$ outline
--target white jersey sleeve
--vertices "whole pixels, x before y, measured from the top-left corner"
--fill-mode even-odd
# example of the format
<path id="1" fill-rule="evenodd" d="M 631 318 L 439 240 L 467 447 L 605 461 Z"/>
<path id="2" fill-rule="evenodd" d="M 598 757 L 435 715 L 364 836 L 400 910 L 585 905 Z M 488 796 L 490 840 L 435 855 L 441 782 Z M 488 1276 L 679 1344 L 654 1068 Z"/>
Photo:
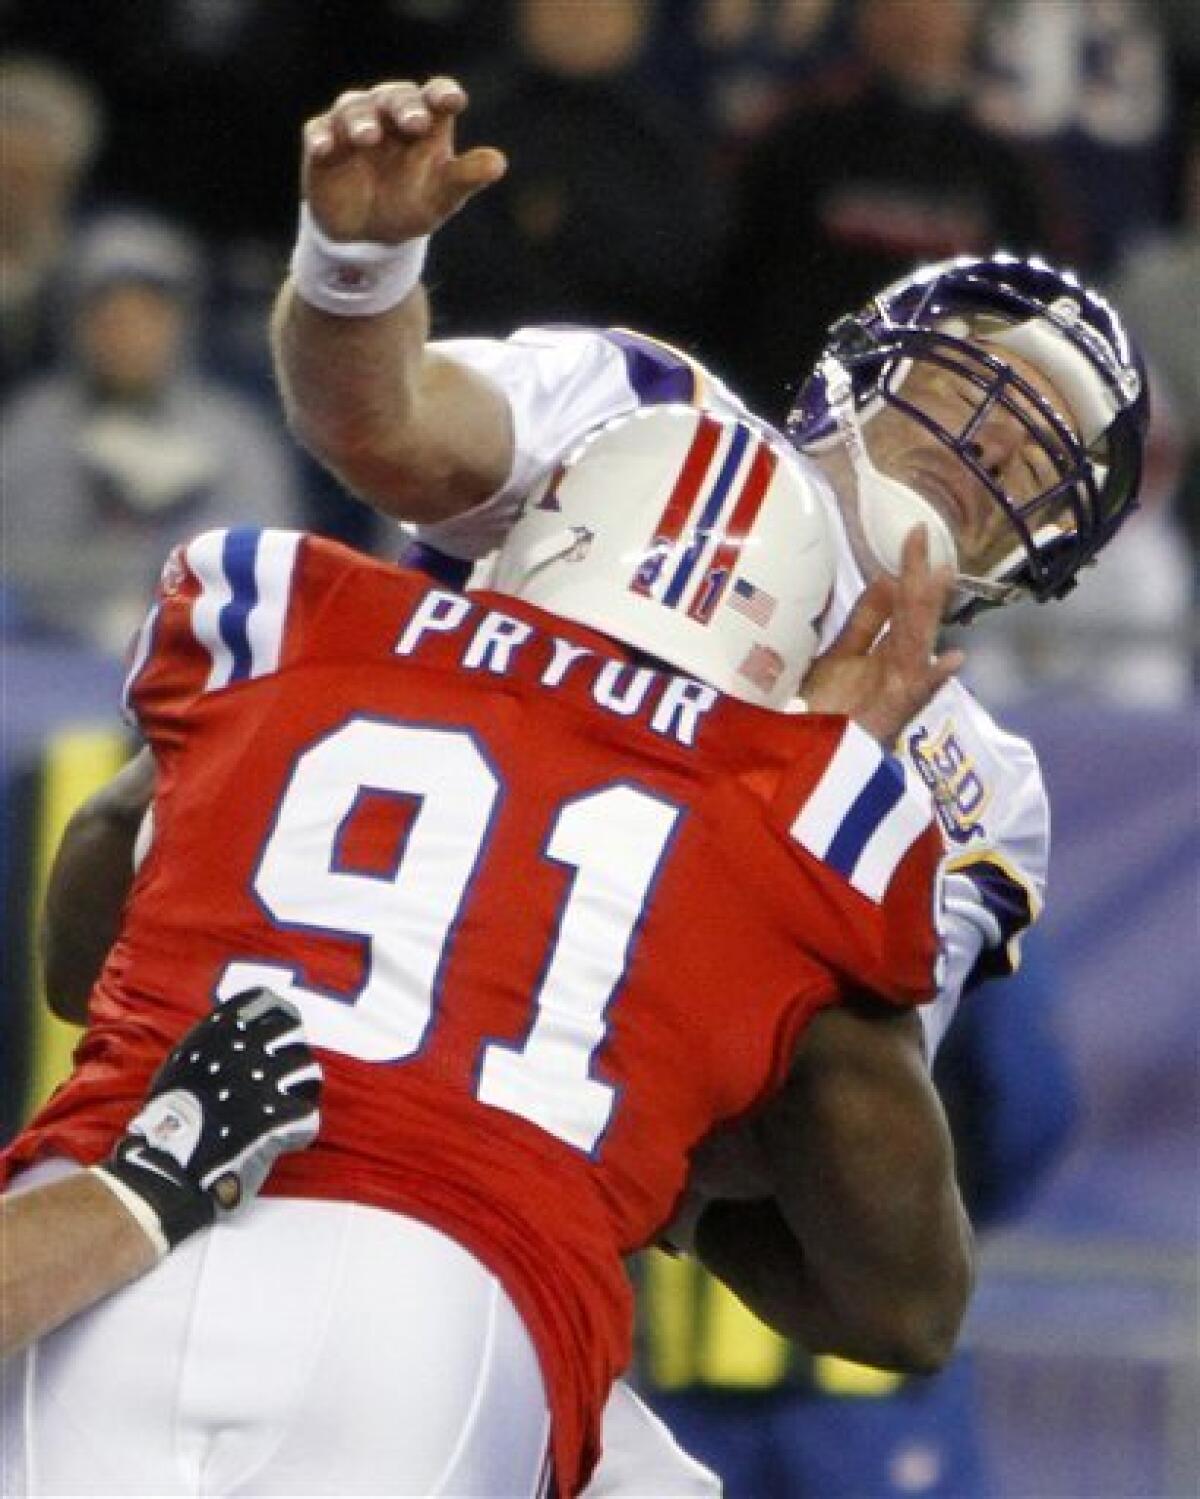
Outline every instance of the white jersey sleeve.
<path id="1" fill-rule="evenodd" d="M 484 374 L 503 390 L 511 408 L 514 438 L 514 463 L 503 487 L 477 507 L 455 518 L 417 529 L 419 541 L 452 557 L 476 559 L 485 556 L 502 542 L 523 497 L 596 428 L 642 406 L 669 403 L 693 404 L 742 418 L 757 428 L 764 427 L 720 381 L 682 351 L 637 332 L 567 327 L 522 328 L 506 340 L 462 339 L 437 342 L 431 348 Z"/>
<path id="2" fill-rule="evenodd" d="M 919 1009 L 931 1061 L 954 1015 L 964 989 L 985 978 L 1012 972 L 1019 964 L 1021 935 L 1038 917 L 1044 898 L 1049 852 L 1049 810 L 1043 779 L 1034 751 L 1028 741 L 1002 730 L 969 690 L 956 680 L 946 685 L 904 733 L 897 748 L 931 791 L 946 848 L 943 894 L 938 923 L 943 955 L 938 999 Z M 826 501 L 834 535 L 837 563 L 834 597 L 821 628 L 820 649 L 829 647 L 865 586 L 831 490 L 818 486 Z"/>
<path id="3" fill-rule="evenodd" d="M 942 981 L 937 1001 L 922 1008 L 928 1051 L 931 1059 L 952 1019 L 964 988 L 985 978 L 1014 971 L 1019 962 L 1021 937 L 1043 908 L 1049 852 L 1049 807 L 1040 768 L 1030 743 L 1001 729 L 966 688 L 956 681 L 946 685 L 920 717 L 906 728 L 899 749 L 931 791 L 947 850 L 939 930 L 943 949 Z"/>

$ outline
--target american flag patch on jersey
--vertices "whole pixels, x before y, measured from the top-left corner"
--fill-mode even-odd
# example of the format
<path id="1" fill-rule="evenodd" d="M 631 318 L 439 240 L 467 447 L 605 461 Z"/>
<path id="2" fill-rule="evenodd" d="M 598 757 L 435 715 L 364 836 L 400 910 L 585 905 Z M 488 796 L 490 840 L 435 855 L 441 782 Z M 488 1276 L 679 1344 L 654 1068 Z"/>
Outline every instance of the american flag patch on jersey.
<path id="1" fill-rule="evenodd" d="M 763 693 L 770 693 L 775 687 L 785 667 L 784 659 L 778 652 L 767 646 L 760 644 L 753 644 L 738 668 L 738 674 L 753 686 Z"/>
<path id="2" fill-rule="evenodd" d="M 728 600 L 729 608 L 743 615 L 754 623 L 764 628 L 768 626 L 776 613 L 777 601 L 773 596 L 743 578 L 737 578 L 733 582 Z"/>
<path id="3" fill-rule="evenodd" d="M 836 751 L 790 827 L 791 836 L 814 856 L 836 870 L 869 899 L 879 904 L 904 856 L 933 820 L 932 804 L 921 782 L 915 779 L 910 783 L 904 766 L 894 757 L 885 755 L 867 732 L 848 722 Z"/>

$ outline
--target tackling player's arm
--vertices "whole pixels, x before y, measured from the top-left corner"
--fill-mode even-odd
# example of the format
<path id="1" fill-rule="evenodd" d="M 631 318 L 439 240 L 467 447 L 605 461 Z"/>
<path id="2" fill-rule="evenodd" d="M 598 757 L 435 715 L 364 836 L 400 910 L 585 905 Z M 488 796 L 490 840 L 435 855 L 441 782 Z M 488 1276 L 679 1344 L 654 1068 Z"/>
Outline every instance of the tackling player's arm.
<path id="1" fill-rule="evenodd" d="M 945 1116 L 929 1076 L 919 1017 L 863 997 L 818 1013 L 803 1035 L 788 1082 L 778 1096 L 728 1141 L 735 1173 L 750 1183 L 735 1203 L 710 1178 L 708 1195 L 718 1199 L 701 1210 L 692 1235 L 699 1257 L 763 1319 L 813 1352 L 829 1352 L 888 1368 L 919 1372 L 939 1367 L 951 1353 L 972 1284 L 972 1237 L 955 1181 L 953 1151 Z M 899 579 L 876 579 L 859 599 L 838 639 L 807 675 L 802 691 L 811 703 L 848 714 L 887 747 L 910 717 L 934 695 L 962 658 L 958 653 L 932 655 L 950 577 L 945 569 L 930 567 L 925 532 L 917 527 L 905 538 Z M 704 1193 L 702 1167 L 692 1185 Z"/>
<path id="2" fill-rule="evenodd" d="M 136 1217 L 94 1175 L 84 1172 L 59 1181 L 0 1199 L 0 1356 L 7 1357 L 152 1268 L 160 1256 Z"/>
<path id="3" fill-rule="evenodd" d="M 952 1352 L 973 1282 L 973 1236 L 956 1186 L 950 1134 L 924 1059 L 918 1017 L 865 1000 L 823 1011 L 804 1034 L 788 1084 L 752 1125 L 753 1138 L 774 1191 L 774 1198 L 748 1202 L 714 1201 L 703 1210 L 695 1228 L 694 1246 L 700 1260 L 775 1330 L 816 1353 L 829 1352 L 884 1368 L 920 1373 L 940 1368 Z"/>
<path id="4" fill-rule="evenodd" d="M 310 304 L 290 279 L 280 293 L 272 324 L 277 375 L 289 421 L 298 438 L 354 491 L 383 512 L 409 521 L 434 522 L 479 504 L 504 484 L 514 459 L 510 406 L 502 392 L 483 375 L 426 348 L 429 306 L 419 282 L 397 305 L 364 315 L 330 313 Z M 453 79 L 435 78 L 426 83 L 394 82 L 343 94 L 329 111 L 306 122 L 302 151 L 302 192 L 314 227 L 334 245 L 367 242 L 411 251 L 476 193 L 503 175 L 507 164 L 500 152 L 484 147 L 458 154 L 454 142 L 455 120 L 468 104 L 464 89 Z"/>
<path id="5" fill-rule="evenodd" d="M 120 927 L 120 917 L 132 882 L 134 849 L 139 828 L 154 796 L 155 766 L 150 750 L 144 749 L 74 813 L 66 828 L 50 872 L 40 924 L 39 939 L 48 1005 L 60 1019 L 79 1025 L 86 1021 L 88 996 Z"/>
<path id="6" fill-rule="evenodd" d="M 295 1007 L 263 989 L 231 1000 L 186 1034 L 154 1077 L 143 1106 L 107 1161 L 87 1172 L 0 1198 L 0 1357 L 9 1355 L 143 1274 L 185 1238 L 252 1199 L 280 1154 L 310 1144 L 319 1126 L 320 1070 L 305 1042 Z"/>

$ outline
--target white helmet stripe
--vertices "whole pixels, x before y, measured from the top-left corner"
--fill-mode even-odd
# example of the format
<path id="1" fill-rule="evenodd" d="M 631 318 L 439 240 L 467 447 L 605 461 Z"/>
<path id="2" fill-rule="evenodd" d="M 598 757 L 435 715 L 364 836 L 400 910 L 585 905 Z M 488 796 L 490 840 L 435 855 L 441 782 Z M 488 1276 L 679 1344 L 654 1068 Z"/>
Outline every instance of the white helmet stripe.
<path id="1" fill-rule="evenodd" d="M 1026 358 L 1058 387 L 1072 407 L 1066 415 L 1074 417 L 1085 446 L 1092 444 L 1109 426 L 1118 413 L 1120 404 L 1115 393 L 1105 385 L 1091 361 L 1071 343 L 1068 337 L 1047 318 L 1039 317 L 986 336 L 986 341 Z"/>
<path id="2" fill-rule="evenodd" d="M 693 438 L 658 523 L 654 529 L 651 549 L 653 566 L 643 563 L 635 574 L 631 586 L 636 593 L 652 596 L 663 572 L 663 560 L 677 542 L 692 512 L 722 435 L 722 426 L 712 416 L 702 415 L 697 424 Z"/>
<path id="3" fill-rule="evenodd" d="M 754 525 L 779 461 L 777 451 L 757 439 L 752 445 L 744 482 L 740 485 L 728 522 L 717 532 L 719 544 L 703 570 L 688 612 L 691 618 L 707 623 L 723 595 L 740 557 L 743 543 Z"/>
<path id="4" fill-rule="evenodd" d="M 686 551 L 664 591 L 661 601 L 668 607 L 678 606 L 688 585 L 692 580 L 701 557 L 713 534 L 722 509 L 728 499 L 751 436 L 748 428 L 740 423 L 732 427 L 726 453 L 695 525 Z"/>

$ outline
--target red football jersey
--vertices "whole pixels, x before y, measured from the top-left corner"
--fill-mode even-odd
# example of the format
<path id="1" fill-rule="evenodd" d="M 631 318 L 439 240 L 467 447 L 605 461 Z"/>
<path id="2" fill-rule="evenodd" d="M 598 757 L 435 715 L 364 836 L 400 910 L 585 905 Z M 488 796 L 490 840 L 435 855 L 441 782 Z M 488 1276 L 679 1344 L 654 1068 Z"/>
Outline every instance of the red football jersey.
<path id="1" fill-rule="evenodd" d="M 621 1258 L 652 1240 L 673 1214 L 694 1144 L 714 1126 L 751 1110 L 781 1083 L 805 1022 L 850 986 L 912 1004 L 935 992 L 934 892 L 940 847 L 927 794 L 854 725 L 835 717 L 787 717 L 740 704 L 697 682 L 637 663 L 606 639 L 504 597 L 449 593 L 426 579 L 294 532 L 210 532 L 172 555 L 130 670 L 129 703 L 158 760 L 154 835 L 92 1005 L 73 1075 L 0 1161 L 4 1175 L 48 1153 L 92 1163 L 110 1151 L 169 1046 L 216 1001 L 263 983 L 296 1001 L 326 1072 L 321 1134 L 311 1149 L 282 1159 L 265 1188 L 274 1195 L 355 1200 L 424 1219 L 460 1241 L 501 1278 L 535 1339 L 551 1402 L 559 1490 L 575 1493 L 593 1463 L 607 1389 L 628 1361 L 632 1310 Z"/>

